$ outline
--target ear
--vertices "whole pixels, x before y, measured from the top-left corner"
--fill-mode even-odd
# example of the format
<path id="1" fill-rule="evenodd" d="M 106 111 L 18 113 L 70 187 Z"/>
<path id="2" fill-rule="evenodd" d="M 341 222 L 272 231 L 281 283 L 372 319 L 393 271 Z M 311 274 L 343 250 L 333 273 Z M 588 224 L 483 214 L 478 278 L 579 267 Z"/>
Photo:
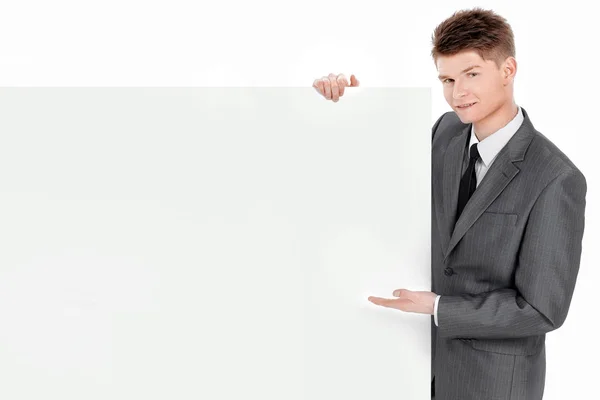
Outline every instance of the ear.
<path id="1" fill-rule="evenodd" d="M 502 71 L 504 82 L 504 86 L 513 82 L 517 71 L 517 63 L 515 58 L 513 57 L 508 57 L 503 64 Z"/>

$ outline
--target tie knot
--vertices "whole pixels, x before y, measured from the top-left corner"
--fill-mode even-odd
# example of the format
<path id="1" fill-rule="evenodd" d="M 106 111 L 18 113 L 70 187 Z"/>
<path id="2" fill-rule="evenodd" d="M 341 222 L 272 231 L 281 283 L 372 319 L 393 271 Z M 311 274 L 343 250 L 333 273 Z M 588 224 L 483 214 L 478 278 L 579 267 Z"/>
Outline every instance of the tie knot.
<path id="1" fill-rule="evenodd" d="M 474 159 L 476 160 L 480 157 L 479 152 L 477 148 L 477 143 L 476 143 L 472 145 L 470 149 L 470 159 L 472 160 Z"/>

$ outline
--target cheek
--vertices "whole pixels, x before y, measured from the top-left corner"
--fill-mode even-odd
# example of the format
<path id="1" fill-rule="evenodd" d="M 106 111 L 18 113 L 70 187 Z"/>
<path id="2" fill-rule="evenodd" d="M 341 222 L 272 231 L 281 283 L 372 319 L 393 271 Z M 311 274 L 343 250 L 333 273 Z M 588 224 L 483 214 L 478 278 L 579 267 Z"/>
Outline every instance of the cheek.
<path id="1" fill-rule="evenodd" d="M 504 93 L 503 86 L 501 82 L 488 82 L 486 86 L 483 88 L 484 90 L 482 94 L 487 97 L 491 97 L 496 98 Z"/>

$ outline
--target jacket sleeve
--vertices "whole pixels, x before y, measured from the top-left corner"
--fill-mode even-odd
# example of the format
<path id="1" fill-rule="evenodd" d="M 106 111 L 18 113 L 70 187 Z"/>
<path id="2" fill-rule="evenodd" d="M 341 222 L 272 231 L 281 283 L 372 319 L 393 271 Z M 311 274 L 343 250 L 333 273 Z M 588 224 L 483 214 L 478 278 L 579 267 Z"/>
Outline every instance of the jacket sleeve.
<path id="1" fill-rule="evenodd" d="M 483 338 L 494 339 L 513 338 L 540 335 L 559 328 L 565 321 L 574 290 L 579 269 L 584 228 L 585 199 L 587 188 L 585 177 L 579 170 L 567 170 L 552 180 L 539 195 L 530 213 L 522 240 L 515 272 L 515 286 L 478 294 L 444 295 L 440 297 L 438 307 L 438 332 L 441 337 L 452 338 Z"/>

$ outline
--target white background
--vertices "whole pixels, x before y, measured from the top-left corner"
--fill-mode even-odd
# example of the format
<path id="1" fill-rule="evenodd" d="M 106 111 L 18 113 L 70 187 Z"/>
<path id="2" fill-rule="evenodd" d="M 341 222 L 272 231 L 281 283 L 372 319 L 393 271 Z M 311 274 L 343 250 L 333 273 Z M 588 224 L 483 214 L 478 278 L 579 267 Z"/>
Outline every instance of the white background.
<path id="1" fill-rule="evenodd" d="M 367 301 L 369 295 L 389 297 L 399 287 L 430 290 L 430 168 L 413 169 L 430 154 L 430 89 L 372 88 L 330 111 L 311 88 L 5 88 L 0 91 L 2 146 L 0 150 L 0 376 L 0 397 L 13 400 L 54 399 L 223 399 L 244 398 L 312 400 L 382 398 L 398 395 L 413 399 L 429 397 L 430 367 L 430 316 L 381 308 Z"/>
<path id="2" fill-rule="evenodd" d="M 290 2 L 274 1 L 234 2 L 160 1 L 118 1 L 96 2 L 60 1 L 50 2 L 36 1 L 2 2 L 0 13 L 0 86 L 294 86 L 310 87 L 314 79 L 330 73 L 355 73 L 364 88 L 398 86 L 429 87 L 433 89 L 432 124 L 441 113 L 448 111 L 430 54 L 432 30 L 455 10 L 476 5 L 494 9 L 508 19 L 515 32 L 518 64 L 515 101 L 526 108 L 535 127 L 560 147 L 581 169 L 588 181 L 586 228 L 580 276 L 565 326 L 547 336 L 547 375 L 545 399 L 562 399 L 593 392 L 596 377 L 593 366 L 600 355 L 596 345 L 597 327 L 596 290 L 600 275 L 593 251 L 598 239 L 598 175 L 595 165 L 597 107 L 600 82 L 597 78 L 598 54 L 596 50 L 599 37 L 593 3 L 581 0 L 560 3 L 508 1 L 428 1 L 424 2 L 372 1 L 317 1 Z M 360 96 L 359 88 L 348 91 L 348 96 Z M 340 105 L 323 101 L 324 108 Z"/>

